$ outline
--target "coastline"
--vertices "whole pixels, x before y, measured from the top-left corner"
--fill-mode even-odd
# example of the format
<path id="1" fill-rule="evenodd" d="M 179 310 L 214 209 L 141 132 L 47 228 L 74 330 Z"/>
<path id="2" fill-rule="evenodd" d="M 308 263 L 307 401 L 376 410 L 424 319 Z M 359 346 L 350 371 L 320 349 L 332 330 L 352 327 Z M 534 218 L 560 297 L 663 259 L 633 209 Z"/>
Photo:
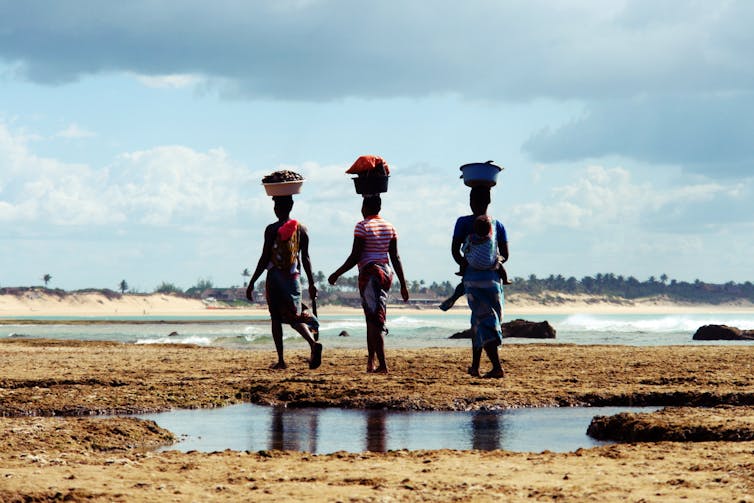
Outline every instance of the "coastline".
<path id="1" fill-rule="evenodd" d="M 365 374 L 363 350 L 333 350 L 326 352 L 322 368 L 308 371 L 305 351 L 289 351 L 287 370 L 269 370 L 273 352 L 253 352 L 182 345 L 137 345 L 117 343 L 20 339 L 0 341 L 0 362 L 5 370 L 0 385 L 0 432 L 2 436 L 0 501 L 282 501 L 680 501 L 753 501 L 754 472 L 750 471 L 754 424 L 754 375 L 751 371 L 751 347 L 693 346 L 648 348 L 556 345 L 529 345 L 507 348 L 504 360 L 507 376 L 500 380 L 470 378 L 464 371 L 469 357 L 467 349 L 434 349 L 390 351 L 390 375 Z M 176 437 L 153 422 L 116 415 L 182 408 L 218 407 L 242 401 L 270 405 L 429 410 L 472 410 L 481 408 L 620 404 L 695 405 L 624 418 L 617 427 L 636 425 L 628 434 L 637 431 L 675 433 L 709 432 L 708 441 L 669 441 L 670 435 L 562 453 L 461 450 L 430 450 L 318 454 L 278 450 L 203 452 L 154 451 L 155 446 L 170 444 Z M 726 441 L 726 432 L 743 441 Z"/>
<path id="2" fill-rule="evenodd" d="M 0 318 L 49 317 L 106 317 L 110 318 L 127 317 L 199 317 L 211 320 L 253 317 L 265 317 L 269 314 L 265 305 L 259 303 L 243 308 L 220 307 L 206 304 L 200 300 L 164 294 L 127 294 L 115 297 L 93 292 L 67 294 L 63 296 L 47 294 L 36 290 L 19 295 L 8 294 L 0 295 Z M 529 296 L 512 294 L 506 299 L 505 314 L 507 319 L 529 315 L 566 314 L 697 314 L 720 313 L 754 313 L 754 303 L 742 302 L 715 305 L 671 302 L 666 299 L 639 299 L 632 301 L 582 295 L 557 295 L 544 302 Z M 394 303 L 387 308 L 389 315 L 407 315 L 440 314 L 438 306 Z M 356 307 L 325 305 L 319 307 L 320 315 L 345 315 L 361 316 L 361 309 Z M 462 299 L 450 312 L 458 314 L 469 314 L 469 309 Z"/>

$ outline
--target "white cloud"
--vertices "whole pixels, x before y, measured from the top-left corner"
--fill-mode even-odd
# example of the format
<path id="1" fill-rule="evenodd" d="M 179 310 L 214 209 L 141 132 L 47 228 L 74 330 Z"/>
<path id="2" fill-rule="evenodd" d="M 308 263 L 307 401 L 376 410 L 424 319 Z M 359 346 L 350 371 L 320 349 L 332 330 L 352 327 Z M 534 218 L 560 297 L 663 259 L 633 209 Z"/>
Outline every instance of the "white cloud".
<path id="1" fill-rule="evenodd" d="M 87 166 L 79 164 L 65 163 L 53 159 L 38 157 L 29 150 L 24 138 L 14 136 L 4 124 L 0 124 L 0 170 L 4 182 L 0 190 L 0 202 L 2 206 L 0 217 L 4 222 L 23 224 L 38 221 L 43 221 L 59 225 L 73 225 L 95 223 L 100 224 L 119 219 L 118 215 L 101 197 L 103 187 L 101 175 Z"/>
<path id="2" fill-rule="evenodd" d="M 54 136 L 67 139 L 79 139 L 95 137 L 97 133 L 82 128 L 75 123 L 71 123 L 64 129 L 56 133 Z"/>
<path id="3" fill-rule="evenodd" d="M 188 74 L 173 74 L 171 75 L 136 75 L 136 79 L 141 83 L 147 87 L 161 89 L 176 89 L 193 86 L 198 84 L 204 79 L 198 75 Z"/>
<path id="4" fill-rule="evenodd" d="M 230 159 L 222 149 L 215 149 L 204 153 L 182 146 L 163 146 L 148 150 L 123 154 L 108 168 L 109 180 L 108 198 L 141 222 L 152 225 L 166 225 L 170 223 L 180 222 L 185 224 L 221 221 L 230 217 L 234 217 L 248 206 L 244 192 L 252 181 L 250 170 Z"/>
<path id="5" fill-rule="evenodd" d="M 0 188 L 0 219 L 10 223 L 36 222 L 57 225 L 108 225 L 126 222 L 162 226 L 174 223 L 198 225 L 234 217 L 248 207 L 245 194 L 250 181 L 249 170 L 232 160 L 220 148 L 203 153 L 182 146 L 166 146 L 122 155 L 111 165 L 101 169 L 81 164 L 65 163 L 54 159 L 38 157 L 30 151 L 23 140 L 12 135 L 4 125 L 0 124 L 0 168 L 3 184 Z"/>
<path id="6" fill-rule="evenodd" d="M 754 267 L 745 251 L 753 246 L 754 184 L 750 181 L 731 183 L 711 183 L 700 178 L 656 176 L 657 168 L 640 169 L 610 168 L 601 166 L 570 170 L 565 182 L 558 183 L 532 202 L 512 207 L 506 220 L 511 240 L 510 274 L 516 276 L 559 274 L 579 276 L 601 272 L 645 277 L 666 273 L 676 279 L 715 281 L 742 280 L 754 274 Z"/>
<path id="7" fill-rule="evenodd" d="M 651 231 L 658 221 L 676 217 L 681 220 L 701 204 L 720 204 L 733 201 L 744 202 L 751 187 L 741 183 L 726 184 L 718 183 L 699 183 L 685 184 L 681 181 L 670 187 L 655 186 L 651 181 L 634 181 L 631 172 L 623 168 L 608 168 L 601 166 L 591 166 L 574 173 L 572 182 L 553 188 L 547 200 L 519 205 L 512 208 L 513 219 L 524 233 L 539 233 L 558 228 L 566 228 L 581 231 L 604 231 L 614 226 L 635 227 Z M 722 222 L 729 221 L 731 216 L 722 211 L 716 214 L 707 214 L 708 218 Z"/>

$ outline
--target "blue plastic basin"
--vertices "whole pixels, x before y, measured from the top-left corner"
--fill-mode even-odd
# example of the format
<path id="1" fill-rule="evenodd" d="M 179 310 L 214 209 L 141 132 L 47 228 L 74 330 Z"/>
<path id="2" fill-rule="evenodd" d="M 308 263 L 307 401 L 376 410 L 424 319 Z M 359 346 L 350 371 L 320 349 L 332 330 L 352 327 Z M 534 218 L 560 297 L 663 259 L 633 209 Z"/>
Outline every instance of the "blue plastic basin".
<path id="1" fill-rule="evenodd" d="M 462 174 L 460 178 L 463 178 L 465 185 L 472 187 L 479 186 L 491 187 L 497 184 L 497 176 L 504 169 L 492 163 L 492 161 L 488 161 L 484 163 L 472 163 L 466 164 L 460 167 Z"/>

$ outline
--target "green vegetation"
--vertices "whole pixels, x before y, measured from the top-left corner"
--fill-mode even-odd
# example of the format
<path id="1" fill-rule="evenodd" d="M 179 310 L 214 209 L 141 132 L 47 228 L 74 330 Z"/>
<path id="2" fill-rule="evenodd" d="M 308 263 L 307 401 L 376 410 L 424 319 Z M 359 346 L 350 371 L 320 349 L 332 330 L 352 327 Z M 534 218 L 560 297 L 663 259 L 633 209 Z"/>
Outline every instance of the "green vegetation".
<path id="1" fill-rule="evenodd" d="M 538 278 L 531 274 L 528 279 L 515 278 L 507 290 L 512 293 L 524 293 L 536 296 L 545 292 L 555 292 L 571 294 L 585 294 L 630 299 L 663 296 L 672 301 L 718 304 L 743 300 L 754 302 L 754 284 L 749 281 L 742 283 L 729 282 L 722 284 L 707 283 L 697 280 L 690 282 L 671 280 L 664 274 L 658 279 L 653 276 L 645 281 L 640 281 L 632 276 L 627 277 L 609 273 L 583 277 L 579 280 L 574 277 L 565 278 L 561 275 L 551 275 L 546 278 Z"/>
<path id="2" fill-rule="evenodd" d="M 670 301 L 695 303 L 718 304 L 740 301 L 754 302 L 754 285 L 750 280 L 743 283 L 728 282 L 723 284 L 707 283 L 697 279 L 693 282 L 678 281 L 663 274 L 658 279 L 653 276 L 643 282 L 632 276 L 625 277 L 611 273 L 599 273 L 593 276 L 586 276 L 580 279 L 558 275 L 551 275 L 545 278 L 539 278 L 535 275 L 531 275 L 527 278 L 514 278 L 512 285 L 506 286 L 506 294 L 526 294 L 536 298 L 542 298 L 559 294 L 582 294 L 628 300 L 651 297 L 664 297 Z M 422 280 L 409 281 L 409 289 L 413 298 L 433 299 L 446 297 L 450 295 L 460 279 L 455 282 L 445 281 L 441 283 L 433 282 L 428 285 Z M 357 292 L 358 288 L 357 276 L 340 278 L 336 286 L 320 282 L 318 276 L 317 287 L 324 303 L 331 301 L 337 303 L 344 293 Z"/>
<path id="3" fill-rule="evenodd" d="M 161 284 L 156 287 L 154 291 L 156 293 L 177 294 L 181 294 L 184 292 L 180 288 L 171 283 L 163 281 Z"/>
<path id="4" fill-rule="evenodd" d="M 655 297 L 662 297 L 672 302 L 719 304 L 741 301 L 754 302 L 754 285 L 750 280 L 740 284 L 732 281 L 722 284 L 708 283 L 698 280 L 687 282 L 668 278 L 665 274 L 642 281 L 632 276 L 625 277 L 620 275 L 599 273 L 593 276 L 586 276 L 580 279 L 555 274 L 542 279 L 533 274 L 526 278 L 513 278 L 513 284 L 506 287 L 506 295 L 524 294 L 545 301 L 559 295 L 584 294 L 618 301 Z M 172 283 L 164 281 L 154 289 L 155 293 L 181 295 L 194 298 L 212 298 L 230 305 L 245 305 L 245 286 L 227 288 L 214 286 L 210 279 L 199 279 L 194 286 L 184 291 Z M 341 277 L 336 285 L 329 285 L 324 272 L 318 271 L 314 276 L 319 295 L 319 303 L 359 305 L 358 279 L 356 275 Z M 422 280 L 409 280 L 409 290 L 413 300 L 430 301 L 447 298 L 461 279 L 457 277 L 455 281 L 434 282 L 427 284 Z M 134 289 L 130 289 L 126 281 L 122 280 L 119 286 L 120 294 L 107 289 L 87 289 L 70 292 L 57 288 L 45 291 L 50 294 L 61 296 L 67 293 L 100 292 L 112 296 L 118 296 L 128 291 L 133 294 L 137 293 Z M 17 294 L 35 289 L 33 287 L 0 287 L 0 294 Z M 255 301 L 264 302 L 264 280 L 260 279 L 255 286 Z M 302 275 L 302 291 L 306 292 L 306 278 Z M 48 282 L 53 277 L 49 274 L 42 278 Z"/>

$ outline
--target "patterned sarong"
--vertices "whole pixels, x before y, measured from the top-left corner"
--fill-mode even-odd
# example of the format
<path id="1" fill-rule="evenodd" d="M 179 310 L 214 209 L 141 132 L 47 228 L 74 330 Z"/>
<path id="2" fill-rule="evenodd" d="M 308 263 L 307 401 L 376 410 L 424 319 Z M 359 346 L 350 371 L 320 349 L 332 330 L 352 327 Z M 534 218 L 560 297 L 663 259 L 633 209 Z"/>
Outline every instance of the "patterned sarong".
<path id="1" fill-rule="evenodd" d="M 386 321 L 386 310 L 388 295 L 388 291 L 392 283 L 393 273 L 389 264 L 371 262 L 359 269 L 358 284 L 366 321 L 383 328 Z"/>
<path id="2" fill-rule="evenodd" d="M 299 273 L 293 274 L 273 267 L 268 270 L 265 285 L 265 292 L 271 319 L 289 324 L 300 323 L 305 323 L 314 334 L 319 328 L 318 321 L 301 301 L 301 287 Z"/>
<path id="3" fill-rule="evenodd" d="M 499 280 L 487 279 L 483 280 L 464 280 L 464 284 L 468 303 L 471 310 L 472 342 L 474 348 L 479 349 L 492 343 L 496 346 L 502 344 L 502 335 L 500 325 L 502 319 L 503 291 Z"/>

